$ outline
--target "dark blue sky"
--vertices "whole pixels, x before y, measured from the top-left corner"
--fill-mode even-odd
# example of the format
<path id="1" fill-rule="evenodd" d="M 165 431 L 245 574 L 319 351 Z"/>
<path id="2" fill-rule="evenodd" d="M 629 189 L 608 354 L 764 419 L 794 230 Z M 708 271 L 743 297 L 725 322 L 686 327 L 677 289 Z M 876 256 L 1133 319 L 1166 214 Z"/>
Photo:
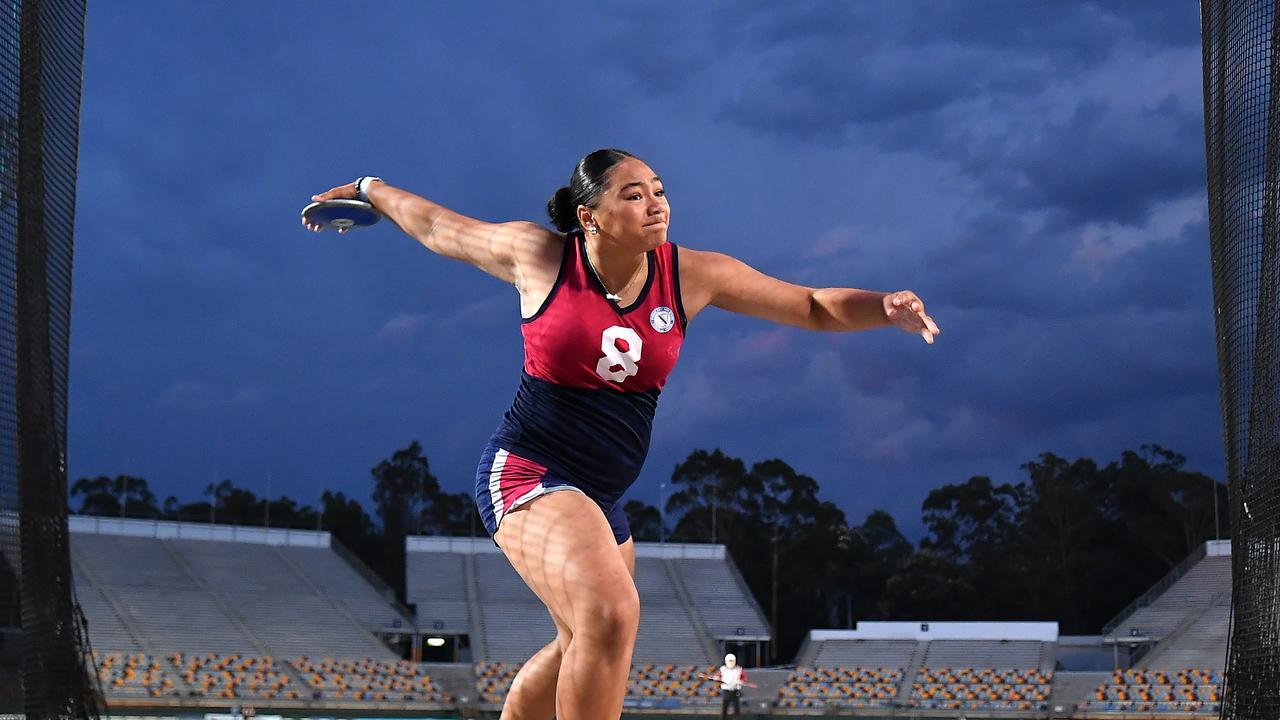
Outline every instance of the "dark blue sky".
<path id="1" fill-rule="evenodd" d="M 410 440 L 419 439 L 446 488 L 468 490 L 481 448 L 514 394 L 522 361 L 516 292 L 470 267 L 434 256 L 387 224 L 349 236 L 305 233 L 296 214 L 311 194 L 370 173 L 478 218 L 546 220 L 542 207 L 582 154 L 601 146 L 623 147 L 645 158 L 664 178 L 672 206 L 671 240 L 691 247 L 724 251 L 791 282 L 919 291 L 944 331 L 936 346 L 891 329 L 842 336 L 813 334 L 709 310 L 692 323 L 681 361 L 661 398 L 650 458 L 631 496 L 657 504 L 660 483 L 692 449 L 719 447 L 750 462 L 778 456 L 815 478 L 855 523 L 882 507 L 916 536 L 920 503 L 931 488 L 981 474 L 1012 482 L 1041 451 L 1111 460 L 1122 450 L 1153 442 L 1186 454 L 1189 467 L 1222 477 L 1223 462 L 1208 254 L 1198 18 L 1195 2 L 1057 3 L 1048 2 L 600 3 L 336 2 L 196 3 L 164 1 L 90 4 L 86 42 L 71 365 L 70 476 L 128 473 L 146 477 L 158 493 L 193 501 L 215 477 L 311 503 L 323 486 L 368 499 L 369 468 Z"/>

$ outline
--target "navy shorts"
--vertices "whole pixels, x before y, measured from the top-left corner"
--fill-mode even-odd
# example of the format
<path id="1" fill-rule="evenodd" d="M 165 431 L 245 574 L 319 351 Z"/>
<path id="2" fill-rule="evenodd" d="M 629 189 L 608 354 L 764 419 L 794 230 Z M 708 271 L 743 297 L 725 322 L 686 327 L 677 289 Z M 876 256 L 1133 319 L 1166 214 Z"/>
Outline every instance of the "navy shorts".
<path id="1" fill-rule="evenodd" d="M 485 449 L 477 469 L 475 496 L 479 512 L 487 532 L 493 537 L 506 513 L 544 494 L 557 491 L 575 491 L 591 497 L 580 488 L 542 465 L 514 454 L 491 443 Z M 608 521 L 616 542 L 620 545 L 632 537 L 621 499 L 607 506 L 592 498 L 598 504 Z"/>

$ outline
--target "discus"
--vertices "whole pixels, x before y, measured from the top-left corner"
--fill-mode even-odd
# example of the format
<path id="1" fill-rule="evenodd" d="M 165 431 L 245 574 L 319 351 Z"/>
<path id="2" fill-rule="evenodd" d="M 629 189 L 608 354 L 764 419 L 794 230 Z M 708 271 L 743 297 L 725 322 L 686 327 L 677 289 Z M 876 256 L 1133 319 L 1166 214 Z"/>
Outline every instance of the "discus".
<path id="1" fill-rule="evenodd" d="M 346 230 L 369 226 L 378 222 L 382 216 L 370 203 L 351 199 L 336 199 L 311 203 L 302 210 L 302 217 L 304 222 L 340 230 Z"/>

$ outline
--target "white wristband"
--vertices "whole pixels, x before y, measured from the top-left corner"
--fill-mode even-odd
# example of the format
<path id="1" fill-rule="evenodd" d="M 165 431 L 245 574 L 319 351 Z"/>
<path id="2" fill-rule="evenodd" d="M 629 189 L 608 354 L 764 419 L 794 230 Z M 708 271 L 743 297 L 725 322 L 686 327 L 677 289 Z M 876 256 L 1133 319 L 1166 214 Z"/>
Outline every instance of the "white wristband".
<path id="1" fill-rule="evenodd" d="M 374 176 L 365 176 L 360 178 L 356 183 L 356 187 L 357 199 L 364 202 L 369 202 L 367 192 L 370 184 L 374 181 L 383 182 L 381 178 Z"/>

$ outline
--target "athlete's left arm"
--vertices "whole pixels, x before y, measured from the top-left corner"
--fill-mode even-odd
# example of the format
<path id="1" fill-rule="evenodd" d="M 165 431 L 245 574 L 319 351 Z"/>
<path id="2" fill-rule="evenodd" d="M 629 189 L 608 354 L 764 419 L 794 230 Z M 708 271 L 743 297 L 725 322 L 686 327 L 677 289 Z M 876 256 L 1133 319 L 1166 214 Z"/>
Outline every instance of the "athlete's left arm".
<path id="1" fill-rule="evenodd" d="M 722 253 L 692 250 L 680 247 L 681 297 L 687 318 L 691 319 L 706 306 L 711 305 L 733 312 L 812 330 L 833 331 L 852 331 L 892 325 L 921 336 L 929 344 L 940 331 L 935 322 L 925 311 L 924 302 L 912 291 L 881 292 L 850 288 L 811 288 L 786 282 L 760 272 L 745 263 Z"/>

